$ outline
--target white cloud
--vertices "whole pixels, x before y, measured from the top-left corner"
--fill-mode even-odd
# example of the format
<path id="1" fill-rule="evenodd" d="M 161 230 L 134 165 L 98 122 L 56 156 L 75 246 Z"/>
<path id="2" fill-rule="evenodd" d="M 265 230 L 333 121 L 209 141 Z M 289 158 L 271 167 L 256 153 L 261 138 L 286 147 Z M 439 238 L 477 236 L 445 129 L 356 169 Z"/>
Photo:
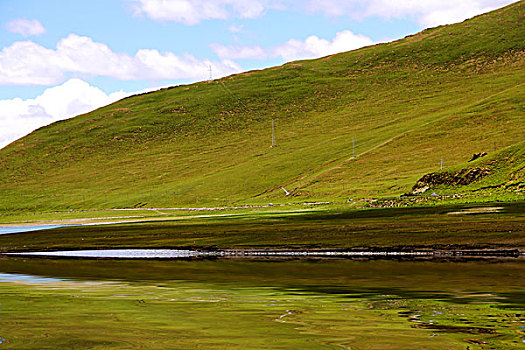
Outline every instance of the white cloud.
<path id="1" fill-rule="evenodd" d="M 263 16 L 268 9 L 284 10 L 289 9 L 295 10 L 302 9 L 312 12 L 320 12 L 330 16 L 350 16 L 356 20 L 374 16 L 384 18 L 413 18 L 423 27 L 433 26 L 458 22 L 476 15 L 493 10 L 517 1 L 513 0 L 403 0 L 309 0 L 305 1 L 299 0 L 126 0 L 131 3 L 136 15 L 144 15 L 154 20 L 179 22 L 188 25 L 194 25 L 204 20 L 236 18 L 255 18 Z"/>
<path id="2" fill-rule="evenodd" d="M 218 44 L 211 44 L 212 50 L 222 59 L 262 59 L 270 57 L 280 57 L 287 61 L 300 59 L 315 58 L 352 50 L 365 46 L 375 44 L 372 40 L 364 35 L 351 33 L 353 32 L 346 30 L 338 33 L 331 41 L 314 36 L 310 36 L 305 40 L 290 39 L 285 43 L 266 50 L 258 46 L 225 46 Z"/>
<path id="3" fill-rule="evenodd" d="M 237 25 L 233 24 L 229 26 L 229 31 L 232 33 L 239 33 L 243 31 L 244 27 L 244 25 Z"/>
<path id="4" fill-rule="evenodd" d="M 63 81 L 68 73 L 84 74 L 109 77 L 124 80 L 151 80 L 182 79 L 201 80 L 206 79 L 210 65 L 216 78 L 241 71 L 241 66 L 229 60 L 218 61 L 199 60 L 190 55 L 179 56 L 169 52 L 162 53 L 157 50 L 147 49 L 140 50 L 133 56 L 113 52 L 106 44 L 94 42 L 91 38 L 71 34 L 58 42 L 56 50 L 47 49 L 30 41 L 16 42 L 0 51 L 0 84 L 7 85 L 56 85 Z"/>
<path id="5" fill-rule="evenodd" d="M 151 79 L 155 80 L 164 79 L 203 79 L 208 77 L 209 68 L 212 68 L 214 78 L 222 77 L 236 72 L 240 72 L 242 69 L 238 64 L 230 60 L 224 60 L 219 62 L 208 60 L 199 60 L 189 54 L 182 57 L 169 53 L 161 53 L 157 50 L 140 50 L 135 57 L 139 71 L 136 78 L 143 79 Z"/>
<path id="6" fill-rule="evenodd" d="M 373 41 L 369 38 L 360 34 L 354 34 L 350 31 L 346 30 L 336 34 L 335 38 L 331 41 L 314 36 L 309 37 L 303 41 L 292 39 L 281 45 L 273 49 L 273 55 L 280 56 L 285 60 L 290 60 L 312 58 L 320 57 L 341 52 L 349 51 L 373 44 Z"/>
<path id="7" fill-rule="evenodd" d="M 268 57 L 268 53 L 260 46 L 233 46 L 235 45 L 226 46 L 216 43 L 210 44 L 210 46 L 216 55 L 222 59 L 263 59 Z"/>
<path id="8" fill-rule="evenodd" d="M 188 25 L 195 25 L 203 20 L 216 19 L 224 20 L 231 17 L 248 18 L 256 18 L 262 16 L 266 8 L 271 7 L 268 0 L 129 0 L 132 4 L 135 14 L 140 15 L 145 15 L 154 20 L 179 22 Z"/>
<path id="9" fill-rule="evenodd" d="M 99 89 L 79 79 L 72 79 L 59 86 L 46 89 L 43 94 L 34 99 L 23 100 L 19 98 L 4 100 L 0 100 L 0 148 L 29 133 L 38 128 L 56 121 L 69 118 L 81 114 L 86 113 L 95 109 L 111 103 L 132 94 L 121 91 L 107 95 Z"/>
<path id="10" fill-rule="evenodd" d="M 60 67 L 64 65 L 60 56 L 55 51 L 47 49 L 30 41 L 16 42 L 10 46 L 3 48 L 0 52 L 0 84 L 5 85 L 49 85 L 56 84 L 63 79 L 63 69 Z"/>
<path id="11" fill-rule="evenodd" d="M 5 24 L 5 28 L 10 32 L 20 34 L 25 37 L 31 36 L 40 35 L 46 32 L 46 31 L 42 24 L 36 19 L 32 20 L 25 19 L 24 17 L 20 19 L 16 19 Z"/>
<path id="12" fill-rule="evenodd" d="M 356 19 L 361 19 L 367 17 L 375 16 L 383 18 L 403 18 L 410 17 L 415 18 L 422 27 L 434 26 L 458 22 L 474 16 L 483 13 L 496 9 L 517 1 L 517 0 L 422 0 L 415 1 L 413 0 L 370 0 L 366 1 L 356 0 L 310 0 L 307 5 L 307 9 L 313 12 L 321 12 L 329 16 L 350 16 Z"/>

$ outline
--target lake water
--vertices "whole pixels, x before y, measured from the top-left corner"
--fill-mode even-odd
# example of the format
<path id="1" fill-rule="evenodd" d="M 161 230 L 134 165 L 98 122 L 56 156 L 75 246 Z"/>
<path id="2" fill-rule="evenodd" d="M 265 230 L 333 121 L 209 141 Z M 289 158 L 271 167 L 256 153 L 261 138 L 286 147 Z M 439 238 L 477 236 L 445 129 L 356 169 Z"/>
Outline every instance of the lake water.
<path id="1" fill-rule="evenodd" d="M 404 260 L 296 259 L 285 260 L 265 259 L 252 260 L 240 259 L 132 260 L 99 260 L 4 257 L 0 259 L 0 349 L 223 349 L 525 349 L 525 261 L 520 259 L 462 261 L 428 260 Z"/>
<path id="2" fill-rule="evenodd" d="M 0 226 L 0 235 L 6 234 L 17 233 L 34 231 L 63 227 L 63 225 L 42 225 L 38 226 Z"/>

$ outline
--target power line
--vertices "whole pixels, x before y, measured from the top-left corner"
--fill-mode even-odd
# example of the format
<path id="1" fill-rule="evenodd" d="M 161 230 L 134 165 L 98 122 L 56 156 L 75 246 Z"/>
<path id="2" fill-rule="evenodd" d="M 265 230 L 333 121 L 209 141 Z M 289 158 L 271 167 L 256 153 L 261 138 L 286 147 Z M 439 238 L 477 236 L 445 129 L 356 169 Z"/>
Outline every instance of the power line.
<path id="1" fill-rule="evenodd" d="M 247 109 L 249 109 L 248 108 L 240 98 L 230 89 L 225 85 L 223 81 L 220 81 L 221 86 L 230 94 L 235 98 Z"/>

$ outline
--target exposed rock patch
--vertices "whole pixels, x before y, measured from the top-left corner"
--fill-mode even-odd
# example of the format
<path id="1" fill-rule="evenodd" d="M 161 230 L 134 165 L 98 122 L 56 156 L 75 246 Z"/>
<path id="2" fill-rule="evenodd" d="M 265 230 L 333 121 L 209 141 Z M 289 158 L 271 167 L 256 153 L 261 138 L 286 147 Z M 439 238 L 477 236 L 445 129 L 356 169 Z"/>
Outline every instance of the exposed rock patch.
<path id="1" fill-rule="evenodd" d="M 454 173 L 448 172 L 433 173 L 424 175 L 414 186 L 412 189 L 412 194 L 416 194 L 424 192 L 427 188 L 434 187 L 441 185 L 450 186 L 464 186 L 480 180 L 489 175 L 491 171 L 489 168 L 479 167 L 474 168 L 462 169 Z"/>
<path id="2" fill-rule="evenodd" d="M 482 152 L 474 154 L 470 160 L 468 161 L 471 162 L 479 158 L 486 156 L 488 154 L 485 152 Z"/>

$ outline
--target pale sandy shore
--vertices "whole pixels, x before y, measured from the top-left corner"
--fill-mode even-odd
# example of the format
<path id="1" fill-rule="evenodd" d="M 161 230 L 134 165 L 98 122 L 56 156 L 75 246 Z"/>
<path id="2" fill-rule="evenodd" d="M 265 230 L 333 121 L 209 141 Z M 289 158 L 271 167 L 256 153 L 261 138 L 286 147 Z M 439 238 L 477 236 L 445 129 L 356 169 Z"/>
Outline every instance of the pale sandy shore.
<path id="1" fill-rule="evenodd" d="M 285 207 L 285 203 L 275 205 L 240 206 L 234 207 L 204 207 L 194 208 L 190 207 L 164 208 L 157 207 L 147 208 L 123 208 L 107 209 L 107 211 L 122 212 L 132 212 L 143 211 L 153 212 L 158 216 L 140 215 L 112 216 L 103 216 L 99 217 L 95 216 L 86 218 L 69 218 L 13 221 L 6 223 L 0 223 L 0 227 L 52 226 L 61 225 L 65 226 L 80 225 L 94 225 L 115 224 L 138 223 L 162 221 L 172 221 L 189 220 L 197 218 L 230 217 L 244 215 L 247 213 L 235 213 L 231 212 L 225 213 L 214 213 L 195 215 L 196 214 L 186 215 L 178 215 L 169 212 L 178 212 L 182 211 L 195 212 L 209 212 L 229 210 L 266 208 L 276 207 L 274 211 L 266 211 L 263 213 L 272 214 L 279 214 L 308 212 L 314 210 L 310 208 L 286 210 L 281 208 L 280 211 L 277 207 Z M 330 202 L 309 202 L 301 204 L 306 206 L 330 204 Z"/>

